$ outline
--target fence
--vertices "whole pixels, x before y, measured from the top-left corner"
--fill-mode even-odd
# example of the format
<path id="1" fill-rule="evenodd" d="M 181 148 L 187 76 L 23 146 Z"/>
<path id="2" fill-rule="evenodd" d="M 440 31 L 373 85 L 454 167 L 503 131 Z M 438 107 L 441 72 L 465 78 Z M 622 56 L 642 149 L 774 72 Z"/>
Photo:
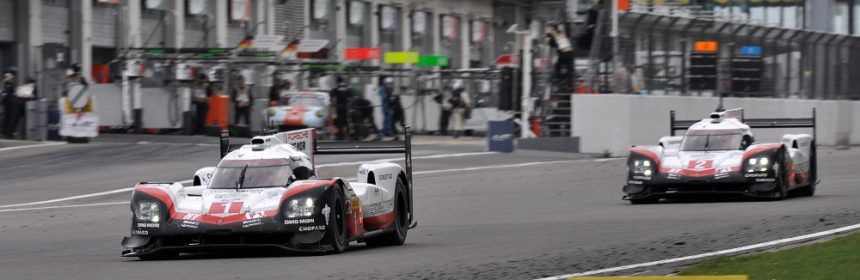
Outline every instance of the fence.
<path id="1" fill-rule="evenodd" d="M 641 78 L 643 90 L 651 95 L 672 95 L 683 96 L 716 94 L 713 92 L 691 91 L 688 82 L 690 53 L 694 42 L 700 40 L 718 41 L 720 47 L 718 53 L 718 84 L 716 92 L 737 96 L 815 99 L 860 99 L 860 79 L 854 77 L 860 77 L 860 37 L 806 30 L 767 26 L 756 23 L 733 21 L 695 13 L 685 9 L 664 9 L 659 12 L 635 8 L 621 15 L 619 21 L 618 53 L 614 57 L 619 60 L 617 65 L 625 65 Z M 754 92 L 731 92 L 731 62 L 738 54 L 740 47 L 746 45 L 760 45 L 762 59 L 761 86 Z"/>

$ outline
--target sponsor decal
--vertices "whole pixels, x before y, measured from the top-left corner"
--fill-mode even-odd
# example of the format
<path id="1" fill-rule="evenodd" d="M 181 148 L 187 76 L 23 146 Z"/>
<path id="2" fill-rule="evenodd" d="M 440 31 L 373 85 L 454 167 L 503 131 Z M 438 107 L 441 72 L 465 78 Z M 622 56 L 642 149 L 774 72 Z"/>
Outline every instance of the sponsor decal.
<path id="1" fill-rule="evenodd" d="M 348 213 L 346 214 L 350 214 L 354 211 L 359 211 L 360 207 L 360 201 L 357 197 L 353 197 L 350 204 L 348 208 Z"/>
<path id="2" fill-rule="evenodd" d="M 634 178 L 632 179 L 639 180 L 649 180 L 653 179 L 649 176 L 643 176 L 637 175 L 632 177 Z"/>
<path id="3" fill-rule="evenodd" d="M 190 214 L 185 214 L 182 219 L 185 220 L 195 220 L 199 218 L 200 216 L 200 214 L 192 214 L 188 213 Z"/>
<path id="4" fill-rule="evenodd" d="M 316 226 L 302 226 L 297 229 L 301 232 L 314 231 L 323 231 L 326 229 L 326 225 L 318 225 Z"/>
<path id="5" fill-rule="evenodd" d="M 769 175 L 766 173 L 748 173 L 750 174 L 745 174 L 744 177 L 749 178 L 755 178 L 766 177 Z"/>
<path id="6" fill-rule="evenodd" d="M 776 178 L 756 178 L 756 182 L 775 182 L 776 180 Z"/>
<path id="7" fill-rule="evenodd" d="M 254 218 L 256 219 L 252 219 L 243 221 L 242 226 L 243 228 L 247 228 L 257 226 L 262 225 L 262 219 L 258 218 Z"/>
<path id="8" fill-rule="evenodd" d="M 381 174 L 380 173 L 379 178 L 380 181 L 391 180 L 393 179 L 393 174 Z"/>
<path id="9" fill-rule="evenodd" d="M 137 225 L 138 228 L 159 228 L 159 223 L 146 223 L 138 222 Z"/>
<path id="10" fill-rule="evenodd" d="M 390 200 L 371 204 L 366 206 L 364 210 L 365 210 L 364 217 L 370 217 L 375 216 L 389 212 L 390 209 L 393 209 L 394 200 L 392 199 Z"/>
<path id="11" fill-rule="evenodd" d="M 284 220 L 284 224 L 287 225 L 309 224 L 310 224 L 314 223 L 314 219 L 308 218 L 306 219 L 290 219 Z"/>
<path id="12" fill-rule="evenodd" d="M 628 184 L 638 185 L 642 185 L 643 183 L 642 181 L 630 180 L 628 180 Z"/>
<path id="13" fill-rule="evenodd" d="M 186 228 L 197 229 L 199 226 L 199 222 L 195 221 L 185 220 L 180 224 L 180 227 Z"/>
<path id="14" fill-rule="evenodd" d="M 256 219 L 261 218 L 265 216 L 265 211 L 256 211 L 254 212 L 250 212 L 245 214 L 246 221 L 247 220 Z"/>
<path id="15" fill-rule="evenodd" d="M 131 234 L 134 235 L 149 235 L 149 231 L 145 230 L 132 230 Z"/>
<path id="16" fill-rule="evenodd" d="M 330 209 L 328 205 L 326 203 L 321 211 L 325 218 L 325 222 L 327 226 L 329 222 Z"/>

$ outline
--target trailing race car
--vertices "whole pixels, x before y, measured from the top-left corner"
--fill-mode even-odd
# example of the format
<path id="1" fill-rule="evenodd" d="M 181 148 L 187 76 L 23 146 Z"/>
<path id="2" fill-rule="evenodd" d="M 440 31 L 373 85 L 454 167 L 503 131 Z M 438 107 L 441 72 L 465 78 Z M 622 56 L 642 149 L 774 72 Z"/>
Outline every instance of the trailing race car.
<path id="1" fill-rule="evenodd" d="M 280 104 L 269 107 L 264 111 L 264 118 L 268 124 L 281 131 L 287 131 L 308 128 L 315 128 L 319 130 L 323 130 L 329 125 L 330 119 L 329 107 L 330 103 L 330 96 L 327 92 L 308 91 L 302 92 L 290 92 L 283 95 L 282 99 L 285 104 Z"/>
<path id="2" fill-rule="evenodd" d="M 786 198 L 790 191 L 802 196 L 814 196 L 817 179 L 815 135 L 815 110 L 812 111 L 812 118 L 788 119 L 743 119 L 743 109 L 725 110 L 719 109 L 706 119 L 689 121 L 675 120 L 675 111 L 670 111 L 671 136 L 663 137 L 656 146 L 634 146 L 629 149 L 627 184 L 623 187 L 625 198 L 636 204 L 659 202 L 660 198 L 676 195 L 712 193 L 739 194 L 760 198 L 779 200 Z M 812 128 L 814 135 L 800 134 L 787 134 L 782 137 L 782 142 L 756 144 L 750 128 Z M 676 130 L 688 130 L 684 136 L 674 136 Z"/>
<path id="3" fill-rule="evenodd" d="M 411 135 L 406 133 L 405 141 L 393 142 L 373 142 L 317 143 L 313 128 L 264 136 L 254 137 L 249 144 L 232 151 L 226 135 L 222 135 L 222 159 L 217 167 L 202 168 L 196 172 L 192 187 L 177 183 L 142 182 L 135 186 L 131 201 L 131 236 L 123 238 L 123 256 L 145 259 L 158 259 L 175 257 L 181 252 L 213 251 L 242 246 L 274 248 L 293 251 L 326 252 L 343 252 L 353 240 L 372 246 L 404 244 L 408 229 L 417 227 L 412 206 L 412 190 Z M 401 153 L 405 155 L 405 170 L 393 163 L 362 164 L 358 169 L 357 181 L 349 182 L 341 178 L 318 178 L 314 163 L 314 154 L 359 154 L 363 153 Z"/>

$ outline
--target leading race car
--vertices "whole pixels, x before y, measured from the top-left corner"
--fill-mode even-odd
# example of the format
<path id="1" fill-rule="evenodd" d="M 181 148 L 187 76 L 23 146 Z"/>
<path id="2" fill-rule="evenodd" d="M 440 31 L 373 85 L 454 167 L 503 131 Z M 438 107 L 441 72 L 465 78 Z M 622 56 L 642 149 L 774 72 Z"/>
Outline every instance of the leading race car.
<path id="1" fill-rule="evenodd" d="M 778 200 L 786 198 L 790 191 L 802 196 L 813 196 L 817 182 L 815 134 L 815 109 L 811 118 L 791 119 L 743 119 L 743 109 L 725 110 L 719 109 L 708 118 L 695 121 L 676 120 L 674 111 L 670 112 L 671 136 L 661 138 L 657 146 L 634 146 L 629 149 L 627 182 L 623 189 L 626 198 L 633 204 L 656 203 L 661 198 L 677 195 L 714 193 L 737 194 L 767 199 Z M 783 136 L 781 142 L 756 144 L 750 128 L 812 128 L 813 134 L 788 134 Z M 688 130 L 684 136 L 674 136 L 675 130 Z"/>
<path id="2" fill-rule="evenodd" d="M 192 187 L 177 183 L 141 182 L 134 187 L 131 202 L 131 235 L 122 240 L 123 256 L 145 259 L 158 259 L 175 257 L 181 252 L 201 252 L 241 246 L 266 247 L 295 251 L 328 252 L 343 252 L 353 240 L 372 246 L 404 244 L 408 229 L 416 227 L 412 205 L 412 189 L 411 137 L 407 131 L 404 142 L 378 142 L 316 143 L 314 129 L 306 129 L 265 136 L 254 137 L 250 143 L 232 151 L 226 135 L 222 135 L 222 159 L 217 167 L 202 168 L 196 172 Z M 315 154 L 350 154 L 373 153 L 401 153 L 405 155 L 405 170 L 393 163 L 364 164 L 359 167 L 356 181 L 350 182 L 341 178 L 318 178 L 314 162 Z"/>

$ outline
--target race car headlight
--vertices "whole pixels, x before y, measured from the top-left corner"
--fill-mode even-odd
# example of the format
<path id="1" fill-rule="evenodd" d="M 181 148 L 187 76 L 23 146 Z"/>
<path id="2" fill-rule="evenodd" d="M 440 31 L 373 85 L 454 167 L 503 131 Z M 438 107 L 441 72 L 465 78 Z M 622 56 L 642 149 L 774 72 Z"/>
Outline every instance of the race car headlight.
<path id="1" fill-rule="evenodd" d="M 651 176 L 653 173 L 653 165 L 650 160 L 634 160 L 633 163 L 632 169 L 634 174 L 638 175 Z"/>
<path id="2" fill-rule="evenodd" d="M 325 114 L 323 110 L 319 110 L 316 112 L 316 116 L 319 118 L 323 118 Z"/>
<path id="3" fill-rule="evenodd" d="M 158 223 L 160 220 L 160 213 L 159 204 L 155 202 L 139 202 L 137 206 L 137 210 L 135 213 L 137 220 L 142 221 Z"/>
<path id="4" fill-rule="evenodd" d="M 311 198 L 299 198 L 297 199 L 293 199 L 288 202 L 285 212 L 285 217 L 289 218 L 310 217 L 313 213 L 315 201 Z"/>
<path id="5" fill-rule="evenodd" d="M 771 163 L 768 157 L 754 157 L 749 159 L 747 167 L 747 172 L 766 172 L 770 166 Z"/>

